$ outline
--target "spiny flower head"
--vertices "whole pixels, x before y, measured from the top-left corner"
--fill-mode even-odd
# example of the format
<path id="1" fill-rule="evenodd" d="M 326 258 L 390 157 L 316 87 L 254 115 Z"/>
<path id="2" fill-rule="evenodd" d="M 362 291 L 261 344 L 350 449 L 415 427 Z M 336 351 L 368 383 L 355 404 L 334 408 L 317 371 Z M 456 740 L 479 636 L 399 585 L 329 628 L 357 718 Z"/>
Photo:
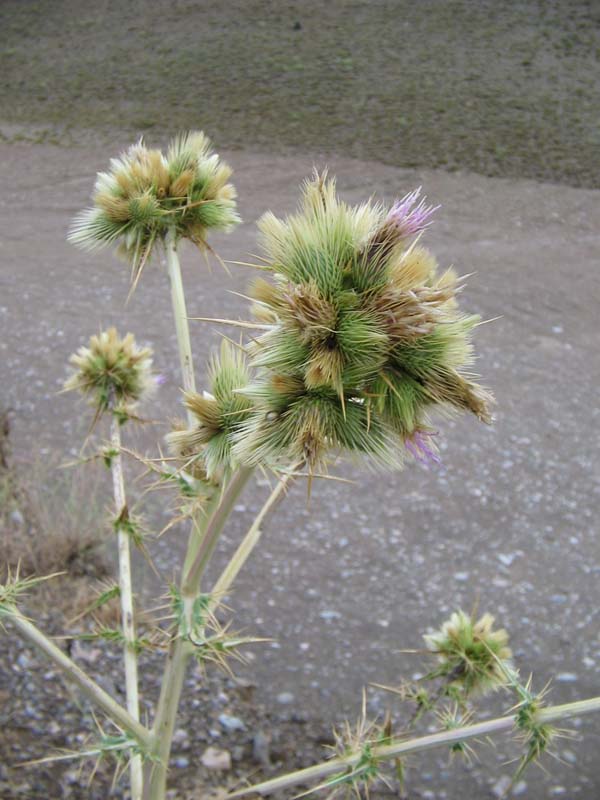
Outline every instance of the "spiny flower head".
<path id="1" fill-rule="evenodd" d="M 441 664 L 427 677 L 443 677 L 455 688 L 460 689 L 466 696 L 475 693 L 482 694 L 506 685 L 513 668 L 510 662 L 512 654 L 508 644 L 508 633 L 503 629 L 493 629 L 494 617 L 487 612 L 478 620 L 460 610 L 453 613 L 437 632 L 423 636 L 427 645 Z"/>
<path id="2" fill-rule="evenodd" d="M 415 190 L 393 204 L 387 216 L 386 220 L 387 224 L 395 227 L 398 235 L 402 237 L 410 236 L 420 232 L 431 224 L 431 218 L 433 214 L 439 207 L 427 206 L 425 202 L 426 198 L 417 203 L 418 198 L 420 197 L 421 187 Z"/>
<path id="3" fill-rule="evenodd" d="M 253 283 L 254 312 L 265 331 L 248 346 L 252 365 L 259 370 L 259 379 L 248 391 L 257 409 L 244 424 L 236 450 L 242 460 L 251 462 L 281 456 L 302 457 L 312 466 L 321 462 L 332 447 L 367 454 L 383 466 L 399 466 L 407 455 L 430 461 L 437 460 L 428 414 L 436 407 L 471 411 L 489 423 L 491 397 L 463 371 L 472 361 L 470 334 L 480 318 L 461 314 L 455 300 L 461 285 L 452 269 L 438 275 L 435 257 L 410 237 L 427 227 L 433 209 L 421 202 L 415 207 L 418 191 L 406 196 L 388 210 L 372 201 L 353 208 L 337 199 L 334 181 L 317 174 L 305 184 L 300 211 L 282 221 L 269 212 L 259 222 L 270 280 L 259 279 Z"/>
<path id="4" fill-rule="evenodd" d="M 64 385 L 65 390 L 77 390 L 87 397 L 100 413 L 109 409 L 117 411 L 125 411 L 140 401 L 153 390 L 156 384 L 151 368 L 152 362 L 152 349 L 138 347 L 131 332 L 121 339 L 115 327 L 91 337 L 87 347 L 83 346 L 69 359 L 75 370 Z"/>
<path id="5" fill-rule="evenodd" d="M 172 141 L 165 156 L 161 151 L 148 149 L 141 141 L 117 158 L 111 160 L 109 172 L 98 173 L 93 198 L 93 206 L 83 211 L 75 218 L 68 239 L 75 244 L 91 250 L 115 242 L 132 266 L 134 278 L 138 277 L 156 244 L 162 242 L 169 230 L 178 238 L 187 238 L 201 248 L 206 247 L 206 233 L 209 228 L 228 230 L 239 221 L 235 202 L 236 192 L 229 180 L 232 170 L 211 151 L 210 140 L 201 132 L 191 132 L 179 136 Z"/>
<path id="6" fill-rule="evenodd" d="M 230 468 L 233 462 L 232 447 L 235 436 L 242 423 L 248 416 L 253 403 L 239 391 L 248 386 L 249 378 L 247 367 L 242 353 L 225 340 L 222 344 L 219 357 L 213 357 L 210 368 L 210 379 L 211 393 L 185 392 L 184 397 L 185 406 L 194 414 L 198 424 L 190 430 L 173 431 L 167 438 L 172 449 L 180 456 L 189 460 L 198 461 L 205 467 L 208 478 L 213 478 L 219 470 Z"/>

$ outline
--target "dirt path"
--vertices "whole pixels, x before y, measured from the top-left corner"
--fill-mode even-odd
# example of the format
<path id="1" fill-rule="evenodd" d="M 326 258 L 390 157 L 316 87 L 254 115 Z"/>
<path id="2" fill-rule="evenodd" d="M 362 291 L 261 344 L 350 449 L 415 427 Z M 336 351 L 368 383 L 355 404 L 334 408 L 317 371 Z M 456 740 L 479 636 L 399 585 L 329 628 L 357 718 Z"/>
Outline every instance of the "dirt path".
<path id="1" fill-rule="evenodd" d="M 282 713 L 300 710 L 328 722 L 358 711 L 360 688 L 370 680 L 391 684 L 419 667 L 398 649 L 420 646 L 420 632 L 440 622 L 455 606 L 489 608 L 510 631 L 518 663 L 540 688 L 553 677 L 552 699 L 558 702 L 600 693 L 598 503 L 600 499 L 598 304 L 600 297 L 600 192 L 431 171 L 408 171 L 339 157 L 329 163 L 344 198 L 354 202 L 374 192 L 389 200 L 421 183 L 432 201 L 443 205 L 427 238 L 442 263 L 454 263 L 462 273 L 474 273 L 462 302 L 470 310 L 502 319 L 477 330 L 478 369 L 498 397 L 497 423 L 489 430 L 470 420 L 440 423 L 444 468 L 430 472 L 416 466 L 397 476 L 370 475 L 348 465 L 341 471 L 358 485 L 316 484 L 308 511 L 303 488 L 297 486 L 266 528 L 262 552 L 250 562 L 231 600 L 239 626 L 278 641 L 258 651 L 246 675 L 258 683 L 259 698 Z M 109 253 L 90 256 L 77 252 L 64 241 L 70 218 L 87 202 L 95 174 L 126 140 L 119 145 L 67 148 L 0 144 L 2 186 L 0 225 L 0 403 L 14 408 L 14 451 L 43 459 L 47 451 L 77 452 L 82 438 L 73 397 L 55 395 L 65 377 L 67 356 L 98 327 L 118 323 L 155 347 L 157 368 L 169 378 L 150 414 L 161 419 L 173 415 L 178 403 L 178 370 L 166 279 L 158 264 L 150 265 L 130 306 L 124 310 L 128 271 Z M 280 213 L 294 209 L 299 181 L 310 172 L 314 159 L 231 152 L 244 223 L 233 235 L 213 240 L 223 258 L 238 259 L 256 250 L 254 220 L 269 207 Z M 584 742 L 560 741 L 556 750 L 571 764 L 549 763 L 549 777 L 536 770 L 527 775 L 527 798 L 570 797 L 593 798 L 600 792 L 598 719 L 581 724 Z M 433 759 L 416 780 L 423 798 L 487 797 L 512 747 L 500 740 L 497 751 L 482 747 L 481 759 L 492 771 L 448 769 L 443 754 Z M 227 278 L 216 265 L 211 272 L 187 250 L 183 261 L 191 315 L 245 315 L 244 301 L 226 290 L 244 291 L 250 272 L 239 267 Z M 225 546 L 237 541 L 266 489 L 260 488 L 243 497 Z M 161 567 L 170 575 L 185 535 L 175 530 L 157 551 Z M 193 333 L 198 370 L 203 371 L 202 349 L 219 341 L 218 332 L 196 322 Z"/>

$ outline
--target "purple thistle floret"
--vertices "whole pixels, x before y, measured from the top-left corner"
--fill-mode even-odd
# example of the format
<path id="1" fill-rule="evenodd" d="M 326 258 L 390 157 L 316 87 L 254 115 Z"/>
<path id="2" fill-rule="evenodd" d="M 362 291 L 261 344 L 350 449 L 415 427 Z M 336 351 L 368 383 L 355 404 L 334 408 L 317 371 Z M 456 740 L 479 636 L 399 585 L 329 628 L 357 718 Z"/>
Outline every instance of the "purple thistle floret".
<path id="1" fill-rule="evenodd" d="M 161 386 L 165 384 L 168 380 L 165 374 L 157 374 L 154 379 L 157 386 Z"/>
<path id="2" fill-rule="evenodd" d="M 405 440 L 405 445 L 407 449 L 416 460 L 428 466 L 436 464 L 438 466 L 443 463 L 437 452 L 428 443 L 427 438 L 436 436 L 437 432 L 416 431 L 410 437 Z"/>
<path id="3" fill-rule="evenodd" d="M 418 233 L 423 230 L 431 224 L 431 216 L 441 206 L 427 206 L 425 197 L 415 206 L 421 192 L 421 186 L 400 199 L 396 201 L 388 213 L 387 222 L 395 227 L 398 233 L 402 237 L 407 237 Z"/>

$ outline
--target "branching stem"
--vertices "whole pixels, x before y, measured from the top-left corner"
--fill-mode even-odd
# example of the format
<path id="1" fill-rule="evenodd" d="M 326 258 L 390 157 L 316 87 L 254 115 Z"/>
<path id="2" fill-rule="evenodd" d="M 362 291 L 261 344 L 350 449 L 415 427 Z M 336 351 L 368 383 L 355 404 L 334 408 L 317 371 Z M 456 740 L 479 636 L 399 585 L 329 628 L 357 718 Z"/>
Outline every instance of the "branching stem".
<path id="1" fill-rule="evenodd" d="M 151 747 L 151 732 L 137 720 L 107 693 L 41 631 L 15 607 L 7 616 L 23 638 L 27 640 L 50 659 L 68 679 L 76 684 L 90 701 L 103 710 L 105 714 L 125 731 L 135 738 L 145 748 Z"/>
<path id="2" fill-rule="evenodd" d="M 296 470 L 301 467 L 302 462 L 294 466 L 280 479 L 256 517 L 248 531 L 217 581 L 211 593 L 213 606 L 217 603 L 219 598 L 226 594 L 230 589 L 238 574 L 260 539 L 262 533 L 261 526 L 265 518 L 285 492 L 295 477 Z"/>
<path id="3" fill-rule="evenodd" d="M 390 760 L 411 753 L 423 751 L 515 728 L 515 717 L 510 715 L 451 730 L 440 731 L 429 735 L 371 748 L 374 760 Z M 251 793 L 265 796 L 284 789 L 301 784 L 310 784 L 336 774 L 352 770 L 359 762 L 364 753 L 360 751 L 346 757 L 337 758 L 242 789 L 230 794 L 228 798 L 240 797 Z M 563 719 L 600 711 L 600 696 L 585 700 L 544 708 L 537 712 L 535 720 L 541 724 L 555 722 Z"/>

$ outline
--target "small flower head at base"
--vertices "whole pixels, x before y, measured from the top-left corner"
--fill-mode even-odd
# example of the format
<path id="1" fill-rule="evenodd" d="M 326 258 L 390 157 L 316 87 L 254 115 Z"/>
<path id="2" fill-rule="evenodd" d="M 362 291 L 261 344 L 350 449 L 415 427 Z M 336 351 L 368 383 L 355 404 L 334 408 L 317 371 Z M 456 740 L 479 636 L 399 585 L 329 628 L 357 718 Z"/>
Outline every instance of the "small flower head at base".
<path id="1" fill-rule="evenodd" d="M 421 192 L 421 186 L 394 203 L 389 212 L 386 220 L 387 224 L 395 228 L 397 235 L 402 238 L 414 235 L 422 231 L 430 225 L 432 215 L 440 206 L 426 206 L 426 197 L 417 203 Z"/>
<path id="2" fill-rule="evenodd" d="M 460 610 L 453 613 L 439 631 L 423 636 L 428 648 L 437 658 L 439 666 L 429 674 L 428 678 L 444 678 L 454 689 L 458 689 L 464 696 L 476 694 L 481 695 L 505 686 L 512 669 L 510 661 L 512 654 L 508 644 L 508 634 L 504 629 L 494 630 L 494 617 L 487 613 L 478 620 Z"/>
<path id="3" fill-rule="evenodd" d="M 213 356 L 210 367 L 210 393 L 186 392 L 184 396 L 185 405 L 195 418 L 196 424 L 190 429 L 176 430 L 167 435 L 167 440 L 172 451 L 179 457 L 186 459 L 188 467 L 197 462 L 203 465 L 209 479 L 214 478 L 224 470 L 228 470 L 234 465 L 233 444 L 237 432 L 250 413 L 254 404 L 240 392 L 247 386 L 249 379 L 248 369 L 243 355 L 229 342 L 223 341 L 219 355 Z"/>
<path id="4" fill-rule="evenodd" d="M 156 385 L 156 381 L 151 369 L 152 361 L 152 349 L 138 347 L 131 332 L 121 338 L 115 328 L 111 328 L 99 334 L 92 336 L 87 347 L 81 347 L 69 360 L 75 370 L 63 386 L 66 391 L 76 390 L 89 399 L 90 404 L 96 407 L 99 414 L 109 410 L 120 412 L 129 410 L 152 392 Z"/>

